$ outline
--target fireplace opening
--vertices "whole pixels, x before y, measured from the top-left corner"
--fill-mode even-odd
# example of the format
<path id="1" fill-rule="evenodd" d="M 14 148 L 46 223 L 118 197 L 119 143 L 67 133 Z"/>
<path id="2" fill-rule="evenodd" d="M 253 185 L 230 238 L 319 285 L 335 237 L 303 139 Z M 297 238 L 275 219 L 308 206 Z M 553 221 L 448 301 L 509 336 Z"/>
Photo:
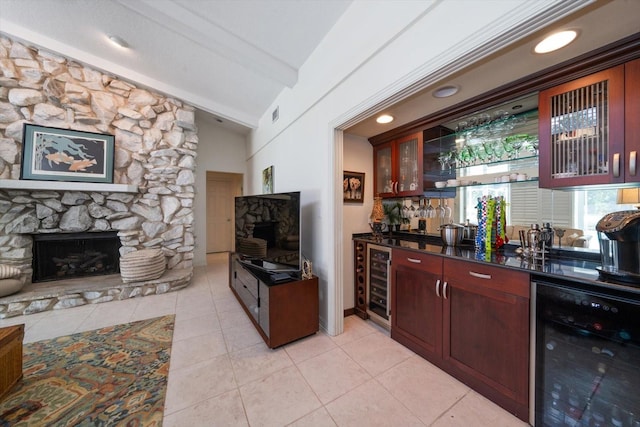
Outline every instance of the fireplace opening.
<path id="1" fill-rule="evenodd" d="M 276 246 L 276 228 L 277 222 L 273 221 L 271 222 L 255 222 L 253 232 L 253 237 L 262 239 L 267 242 L 267 248 L 272 248 Z"/>
<path id="2" fill-rule="evenodd" d="M 89 276 L 114 274 L 119 272 L 119 249 L 121 244 L 116 231 L 106 232 L 65 233 L 47 234 L 33 234 L 33 257 L 32 261 L 33 273 L 32 282 L 42 282 Z"/>

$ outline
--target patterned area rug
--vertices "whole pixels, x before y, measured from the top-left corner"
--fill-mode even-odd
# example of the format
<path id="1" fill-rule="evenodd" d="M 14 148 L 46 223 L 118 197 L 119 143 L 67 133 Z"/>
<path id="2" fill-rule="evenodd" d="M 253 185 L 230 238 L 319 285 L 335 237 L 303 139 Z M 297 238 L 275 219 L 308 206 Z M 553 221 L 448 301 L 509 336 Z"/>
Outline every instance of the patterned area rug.
<path id="1" fill-rule="evenodd" d="M 0 426 L 162 426 L 162 421 L 174 323 L 174 316 L 170 315 L 71 335 L 24 345 L 23 378 L 0 403 Z"/>

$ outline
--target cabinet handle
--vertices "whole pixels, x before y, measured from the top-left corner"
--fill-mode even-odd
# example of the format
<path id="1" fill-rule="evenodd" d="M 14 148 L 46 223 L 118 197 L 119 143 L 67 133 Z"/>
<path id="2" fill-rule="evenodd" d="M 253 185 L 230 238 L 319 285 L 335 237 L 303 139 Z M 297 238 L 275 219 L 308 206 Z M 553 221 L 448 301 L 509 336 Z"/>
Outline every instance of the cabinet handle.
<path id="1" fill-rule="evenodd" d="M 420 264 L 421 262 L 421 260 L 420 259 L 408 258 L 407 257 L 407 261 L 411 262 L 412 263 Z"/>
<path id="2" fill-rule="evenodd" d="M 489 274 L 485 274 L 479 273 L 473 271 L 469 271 L 469 274 L 474 277 L 482 279 L 490 279 L 493 277 Z"/>
<path id="3" fill-rule="evenodd" d="M 620 153 L 615 153 L 613 156 L 613 176 L 615 177 L 619 177 L 620 175 Z"/>
<path id="4" fill-rule="evenodd" d="M 447 292 L 448 283 L 446 280 L 443 284 L 442 295 L 445 298 L 443 299 L 447 299 L 447 295 L 446 290 Z"/>
<path id="5" fill-rule="evenodd" d="M 394 185 L 394 193 L 397 194 L 398 194 L 398 188 L 399 182 L 395 182 Z"/>
<path id="6" fill-rule="evenodd" d="M 440 297 L 440 290 L 439 292 L 440 282 L 441 282 L 440 279 L 437 279 L 435 286 L 436 293 L 437 297 Z"/>
<path id="7" fill-rule="evenodd" d="M 631 176 L 635 176 L 636 174 L 637 153 L 637 152 L 638 151 L 632 151 L 630 152 L 629 165 L 629 173 Z"/>

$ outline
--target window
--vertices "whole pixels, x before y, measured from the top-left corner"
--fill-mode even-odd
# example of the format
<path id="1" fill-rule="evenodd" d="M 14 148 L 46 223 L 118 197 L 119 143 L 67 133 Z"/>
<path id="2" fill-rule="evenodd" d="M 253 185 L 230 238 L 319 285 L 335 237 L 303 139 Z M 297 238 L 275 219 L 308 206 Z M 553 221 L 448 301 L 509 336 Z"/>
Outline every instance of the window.
<path id="1" fill-rule="evenodd" d="M 610 212 L 636 209 L 632 204 L 617 204 L 617 189 L 594 189 L 566 191 L 542 189 L 538 188 L 537 182 L 527 182 L 515 185 L 499 184 L 488 186 L 473 186 L 465 188 L 460 193 L 460 206 L 461 220 L 468 219 L 473 223 L 477 223 L 477 199 L 485 195 L 504 196 L 507 201 L 507 225 L 525 225 L 551 223 L 552 227 L 582 230 L 584 236 L 591 236 L 589 243 L 589 248 L 598 249 L 599 245 L 595 227 L 598 221 L 605 215 Z"/>

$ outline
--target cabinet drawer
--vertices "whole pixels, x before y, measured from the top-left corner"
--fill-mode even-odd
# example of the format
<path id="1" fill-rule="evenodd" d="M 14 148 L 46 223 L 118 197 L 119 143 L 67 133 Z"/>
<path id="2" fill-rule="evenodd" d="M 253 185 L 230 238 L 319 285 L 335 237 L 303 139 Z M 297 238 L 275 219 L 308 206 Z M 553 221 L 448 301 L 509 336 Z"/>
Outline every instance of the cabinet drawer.
<path id="1" fill-rule="evenodd" d="M 258 297 L 258 280 L 242 267 L 238 266 L 236 269 L 237 281 L 242 283 L 239 287 L 244 287 L 256 300 Z"/>
<path id="2" fill-rule="evenodd" d="M 528 273 L 472 262 L 462 261 L 458 260 L 446 259 L 444 262 L 444 281 L 454 284 L 459 287 L 470 286 L 481 286 L 485 288 L 529 298 L 530 294 L 530 281 Z"/>
<path id="3" fill-rule="evenodd" d="M 440 274 L 442 270 L 443 257 L 404 250 L 393 249 L 392 256 L 392 261 L 393 265 L 398 266 L 402 265 L 413 268 L 422 269 L 431 273 Z"/>
<path id="4" fill-rule="evenodd" d="M 251 294 L 246 286 L 240 280 L 236 280 L 234 285 L 234 289 L 235 289 L 242 302 L 245 306 L 247 310 L 251 315 L 258 323 L 259 320 L 259 313 L 258 300 L 255 296 Z"/>

